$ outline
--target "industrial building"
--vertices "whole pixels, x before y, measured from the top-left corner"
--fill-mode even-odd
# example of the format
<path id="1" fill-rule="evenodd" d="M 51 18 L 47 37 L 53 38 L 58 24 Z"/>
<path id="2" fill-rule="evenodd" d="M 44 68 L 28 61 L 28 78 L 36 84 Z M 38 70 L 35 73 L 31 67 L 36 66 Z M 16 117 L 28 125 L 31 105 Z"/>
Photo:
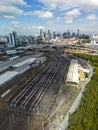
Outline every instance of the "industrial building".
<path id="1" fill-rule="evenodd" d="M 9 55 L 16 55 L 17 53 L 17 51 L 15 50 L 6 50 L 6 54 Z"/>
<path id="2" fill-rule="evenodd" d="M 9 60 L 12 61 L 13 61 L 19 58 L 19 56 L 12 56 L 14 57 L 10 57 Z"/>
<path id="3" fill-rule="evenodd" d="M 78 60 L 74 59 L 72 59 L 70 64 L 67 76 L 66 80 L 66 84 L 69 85 L 78 85 L 79 84 L 79 80 L 78 67 Z"/>
<path id="4" fill-rule="evenodd" d="M 29 69 L 37 64 L 37 65 L 41 63 L 41 64 L 45 62 L 46 61 L 46 57 L 42 56 L 45 54 L 43 53 L 37 53 L 37 54 L 30 56 L 32 55 L 28 56 L 20 57 L 18 56 L 10 57 L 9 60 L 3 62 L 2 60 L 0 63 L 0 72 L 2 72 L 6 70 L 6 72 L 2 73 L 0 76 L 0 86 L 10 80 L 16 76 L 21 74 L 28 70 Z M 8 71 L 9 68 L 13 68 L 12 71 Z"/>
<path id="5" fill-rule="evenodd" d="M 35 62 L 36 58 L 31 58 L 27 59 L 14 65 L 12 65 L 13 68 L 17 68 L 26 64 L 29 65 Z"/>
<path id="6" fill-rule="evenodd" d="M 14 77 L 18 75 L 18 72 L 12 71 L 7 71 L 7 72 L 1 75 L 0 76 L 0 85 L 1 85 L 6 82 L 10 80 Z"/>
<path id="7" fill-rule="evenodd" d="M 46 60 L 46 57 L 41 56 L 43 57 L 39 57 L 36 59 L 36 63 L 38 63 L 39 65 L 39 63 L 43 64 Z"/>

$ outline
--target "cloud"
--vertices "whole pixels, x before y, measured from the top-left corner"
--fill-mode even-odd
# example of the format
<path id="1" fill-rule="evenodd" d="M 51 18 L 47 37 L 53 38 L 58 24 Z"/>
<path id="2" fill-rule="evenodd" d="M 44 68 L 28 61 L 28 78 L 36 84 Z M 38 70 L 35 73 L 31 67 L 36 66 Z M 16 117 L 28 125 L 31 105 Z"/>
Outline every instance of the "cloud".
<path id="1" fill-rule="evenodd" d="M 79 16 L 80 15 L 82 14 L 80 13 L 79 9 L 73 9 L 73 10 L 66 12 L 65 16 L 66 22 L 67 23 L 72 23 L 74 19 L 75 18 Z"/>
<path id="2" fill-rule="evenodd" d="M 98 9 L 98 0 L 79 0 L 78 3 L 78 4 L 82 9 L 87 10 L 93 10 Z"/>
<path id="3" fill-rule="evenodd" d="M 55 9 L 64 5 L 66 5 L 67 6 L 69 2 L 68 1 L 60 0 L 38 0 L 41 2 L 44 4 L 45 4 L 45 6 L 49 7 L 47 8 Z"/>
<path id="4" fill-rule="evenodd" d="M 12 21 L 11 23 L 13 27 L 18 28 L 20 27 L 20 25 L 19 21 Z"/>
<path id="5" fill-rule="evenodd" d="M 11 23 L 14 25 L 19 24 L 19 21 L 12 21 Z"/>
<path id="6" fill-rule="evenodd" d="M 16 8 L 18 7 L 11 6 L 7 5 L 9 6 L 1 5 L 0 6 L 0 17 L 7 18 L 13 18 L 17 15 L 21 15 L 25 12 L 23 10 Z"/>
<path id="7" fill-rule="evenodd" d="M 19 5 L 24 6 L 22 5 L 27 5 L 27 3 L 23 0 L 2 0 L 4 1 L 0 1 L 0 4 L 3 5 L 10 5 L 15 6 Z"/>
<path id="8" fill-rule="evenodd" d="M 34 15 L 38 15 L 39 18 L 52 18 L 53 16 L 53 14 L 49 11 L 36 11 L 35 10 Z"/>
<path id="9" fill-rule="evenodd" d="M 97 20 L 98 19 L 96 15 L 97 14 L 89 14 L 86 19 L 89 20 Z"/>
<path id="10" fill-rule="evenodd" d="M 88 25 L 89 24 L 91 27 L 93 25 L 94 27 L 97 23 L 94 21 L 89 21 Z"/>
<path id="11" fill-rule="evenodd" d="M 52 18 L 53 17 L 53 13 L 49 11 L 41 11 L 37 10 L 33 12 L 28 12 L 24 14 L 26 15 L 30 15 L 31 16 L 36 15 L 40 18 Z"/>
<path id="12" fill-rule="evenodd" d="M 91 10 L 98 9 L 98 0 L 76 0 L 78 1 L 74 0 L 69 0 L 71 1 L 65 0 L 38 0 L 41 2 L 47 7 L 53 9 L 55 9 L 60 8 L 58 9 L 63 10 L 67 8 L 73 8 L 78 7 L 85 10 Z"/>
<path id="13" fill-rule="evenodd" d="M 73 19 L 68 19 L 70 20 L 66 20 L 66 24 L 67 22 L 68 24 L 73 23 Z"/>
<path id="14" fill-rule="evenodd" d="M 5 14 L 0 16 L 6 19 L 13 19 L 15 17 L 11 15 L 7 15 Z"/>
<path id="15" fill-rule="evenodd" d="M 79 10 L 78 9 L 74 9 L 72 10 L 67 12 L 66 15 L 67 16 L 74 16 L 75 17 L 81 14 Z"/>
<path id="16" fill-rule="evenodd" d="M 54 25 L 53 21 L 47 21 L 47 24 L 51 26 L 52 25 Z"/>
<path id="17" fill-rule="evenodd" d="M 13 0 L 15 1 L 11 0 L 2 0 L 4 1 L 0 1 L 0 16 L 1 18 L 5 18 L 9 19 L 10 18 L 14 18 L 18 15 L 21 15 L 25 12 L 23 10 L 18 7 L 19 6 L 23 6 L 27 5 L 25 1 L 23 0 Z"/>
<path id="18" fill-rule="evenodd" d="M 36 29 L 40 30 L 41 29 L 45 29 L 45 27 L 43 26 L 32 26 L 32 29 Z"/>

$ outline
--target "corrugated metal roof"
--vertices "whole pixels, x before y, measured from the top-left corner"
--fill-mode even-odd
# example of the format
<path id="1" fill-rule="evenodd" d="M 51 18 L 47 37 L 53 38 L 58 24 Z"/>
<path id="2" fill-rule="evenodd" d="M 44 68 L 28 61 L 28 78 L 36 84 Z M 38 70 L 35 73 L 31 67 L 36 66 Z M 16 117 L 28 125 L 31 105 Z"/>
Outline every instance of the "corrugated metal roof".
<path id="1" fill-rule="evenodd" d="M 14 65 L 12 65 L 12 66 L 17 68 L 25 64 L 29 64 L 35 61 L 37 59 L 35 58 L 30 58 L 26 60 L 25 60 Z"/>
<path id="2" fill-rule="evenodd" d="M 18 74 L 18 72 L 12 71 L 7 71 L 7 72 L 1 75 L 0 76 L 0 85 L 4 83 L 9 80 L 11 80 L 11 78 L 12 78 Z"/>
<path id="3" fill-rule="evenodd" d="M 78 85 L 79 81 L 78 76 L 79 78 L 78 69 L 78 60 L 74 59 L 72 59 L 70 64 L 69 69 L 67 76 L 66 83 L 70 83 L 69 82 L 73 83 L 77 83 Z"/>

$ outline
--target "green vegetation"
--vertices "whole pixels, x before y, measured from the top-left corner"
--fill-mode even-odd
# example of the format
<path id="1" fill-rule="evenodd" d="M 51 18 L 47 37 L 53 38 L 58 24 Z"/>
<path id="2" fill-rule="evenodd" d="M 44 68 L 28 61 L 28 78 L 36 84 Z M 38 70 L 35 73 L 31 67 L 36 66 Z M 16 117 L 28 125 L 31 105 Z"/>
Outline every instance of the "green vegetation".
<path id="1" fill-rule="evenodd" d="M 83 41 L 81 42 L 85 43 L 89 43 L 90 41 L 90 39 L 83 39 Z"/>
<path id="2" fill-rule="evenodd" d="M 98 130 L 98 57 L 96 56 L 80 55 L 81 54 L 77 55 L 77 56 L 86 60 L 90 60 L 91 61 L 91 65 L 94 66 L 95 66 L 95 73 L 91 80 L 86 87 L 86 89 L 82 98 L 81 104 L 80 105 L 76 112 L 70 116 L 70 125 L 68 129 L 69 130 Z"/>

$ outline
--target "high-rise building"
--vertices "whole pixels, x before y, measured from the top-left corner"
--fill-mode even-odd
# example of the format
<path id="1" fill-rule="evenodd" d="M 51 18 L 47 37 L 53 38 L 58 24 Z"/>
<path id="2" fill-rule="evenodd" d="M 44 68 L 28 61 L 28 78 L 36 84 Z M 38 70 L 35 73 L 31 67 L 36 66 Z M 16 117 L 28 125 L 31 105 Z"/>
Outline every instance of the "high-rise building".
<path id="1" fill-rule="evenodd" d="M 68 29 L 67 31 L 67 38 L 71 37 L 70 36 L 70 33 Z"/>
<path id="2" fill-rule="evenodd" d="M 13 46 L 14 47 L 18 45 L 17 34 L 18 33 L 14 31 L 14 33 L 13 31 L 10 35 L 9 33 L 9 44 Z"/>
<path id="3" fill-rule="evenodd" d="M 51 38 L 51 34 L 49 29 L 48 31 L 48 35 L 49 39 Z"/>
<path id="4" fill-rule="evenodd" d="M 43 32 L 43 36 L 46 40 L 46 34 L 47 36 L 46 32 Z"/>
<path id="5" fill-rule="evenodd" d="M 42 39 L 43 32 L 41 28 L 40 31 L 40 36 Z"/>
<path id="6" fill-rule="evenodd" d="M 56 36 L 55 32 L 53 32 L 53 38 L 57 37 Z"/>
<path id="7" fill-rule="evenodd" d="M 77 37 L 79 37 L 79 28 L 77 31 Z"/>
<path id="8" fill-rule="evenodd" d="M 33 44 L 34 42 L 34 37 L 30 36 L 28 37 L 29 43 L 29 44 Z"/>

